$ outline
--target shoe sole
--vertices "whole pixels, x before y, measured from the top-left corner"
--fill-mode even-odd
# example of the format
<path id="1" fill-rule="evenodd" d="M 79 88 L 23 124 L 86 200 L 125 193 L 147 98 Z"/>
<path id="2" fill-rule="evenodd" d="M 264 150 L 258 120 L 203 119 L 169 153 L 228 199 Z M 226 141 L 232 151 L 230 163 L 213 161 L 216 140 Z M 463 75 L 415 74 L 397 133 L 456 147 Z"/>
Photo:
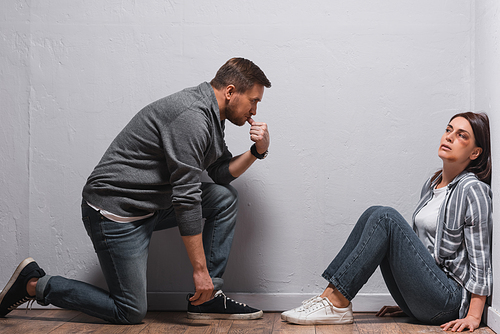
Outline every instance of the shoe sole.
<path id="1" fill-rule="evenodd" d="M 351 324 L 354 322 L 353 318 L 349 319 L 296 319 L 292 319 L 288 317 L 287 317 L 286 321 L 290 323 L 301 325 L 334 325 Z"/>
<path id="2" fill-rule="evenodd" d="M 19 276 L 21 272 L 29 263 L 34 262 L 34 258 L 28 257 L 20 263 L 11 277 L 7 284 L 4 288 L 0 294 L 0 304 L 3 300 L 3 299 L 12 286 Z"/>
<path id="3" fill-rule="evenodd" d="M 187 312 L 187 316 L 189 319 L 200 320 L 252 320 L 260 318 L 263 316 L 263 311 L 259 311 L 254 313 L 242 314 L 232 314 L 210 313 L 203 313 Z"/>

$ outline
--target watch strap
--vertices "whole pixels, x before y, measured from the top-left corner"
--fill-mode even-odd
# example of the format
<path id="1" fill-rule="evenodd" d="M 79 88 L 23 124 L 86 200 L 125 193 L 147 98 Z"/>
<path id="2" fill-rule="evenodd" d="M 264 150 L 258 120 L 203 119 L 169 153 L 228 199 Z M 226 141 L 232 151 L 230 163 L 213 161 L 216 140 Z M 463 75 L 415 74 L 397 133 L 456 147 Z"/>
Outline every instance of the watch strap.
<path id="1" fill-rule="evenodd" d="M 253 144 L 250 149 L 251 154 L 255 156 L 258 159 L 263 159 L 268 155 L 268 151 L 266 150 L 263 154 L 259 154 L 257 151 L 256 146 L 257 145 Z"/>

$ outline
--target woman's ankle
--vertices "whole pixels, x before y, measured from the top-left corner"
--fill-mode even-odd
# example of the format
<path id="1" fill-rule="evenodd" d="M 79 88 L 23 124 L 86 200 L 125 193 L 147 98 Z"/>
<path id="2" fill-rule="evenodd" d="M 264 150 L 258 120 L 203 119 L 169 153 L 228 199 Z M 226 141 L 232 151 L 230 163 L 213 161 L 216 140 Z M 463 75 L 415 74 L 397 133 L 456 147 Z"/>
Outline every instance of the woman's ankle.
<path id="1" fill-rule="evenodd" d="M 343 296 L 341 292 L 337 289 L 330 283 L 321 296 L 322 297 L 326 297 L 335 307 L 339 308 L 343 308 L 348 307 L 350 303 L 348 299 Z"/>

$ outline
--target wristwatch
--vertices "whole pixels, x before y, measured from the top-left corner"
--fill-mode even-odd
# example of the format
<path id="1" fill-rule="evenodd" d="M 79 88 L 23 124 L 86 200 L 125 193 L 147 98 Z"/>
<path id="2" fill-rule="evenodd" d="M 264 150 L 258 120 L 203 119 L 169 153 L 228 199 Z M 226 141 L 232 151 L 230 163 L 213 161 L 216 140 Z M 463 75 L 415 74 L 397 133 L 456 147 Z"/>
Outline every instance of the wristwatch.
<path id="1" fill-rule="evenodd" d="M 259 154 L 257 151 L 255 144 L 253 144 L 250 149 L 251 154 L 257 158 L 258 159 L 263 159 L 267 157 L 268 153 L 267 149 L 263 154 Z"/>

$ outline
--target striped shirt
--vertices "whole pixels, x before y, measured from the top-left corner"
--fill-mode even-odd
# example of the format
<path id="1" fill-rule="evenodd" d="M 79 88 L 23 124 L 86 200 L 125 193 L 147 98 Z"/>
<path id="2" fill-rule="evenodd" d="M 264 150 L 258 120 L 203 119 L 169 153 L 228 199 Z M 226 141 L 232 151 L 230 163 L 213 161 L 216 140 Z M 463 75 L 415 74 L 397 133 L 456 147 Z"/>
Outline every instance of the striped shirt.
<path id="1" fill-rule="evenodd" d="M 478 180 L 475 174 L 464 171 L 453 180 L 447 187 L 445 199 L 439 211 L 438 223 L 436 227 L 436 235 L 434 248 L 432 252 L 436 262 L 446 273 L 457 281 L 463 288 L 463 296 L 460 311 L 460 318 L 465 317 L 468 311 L 471 293 L 486 296 L 490 295 L 492 290 L 491 243 L 492 219 L 492 193 L 490 187 L 485 183 Z M 436 183 L 429 179 L 422 188 L 421 197 L 413 216 L 413 227 L 415 230 L 415 215 L 431 200 Z"/>

